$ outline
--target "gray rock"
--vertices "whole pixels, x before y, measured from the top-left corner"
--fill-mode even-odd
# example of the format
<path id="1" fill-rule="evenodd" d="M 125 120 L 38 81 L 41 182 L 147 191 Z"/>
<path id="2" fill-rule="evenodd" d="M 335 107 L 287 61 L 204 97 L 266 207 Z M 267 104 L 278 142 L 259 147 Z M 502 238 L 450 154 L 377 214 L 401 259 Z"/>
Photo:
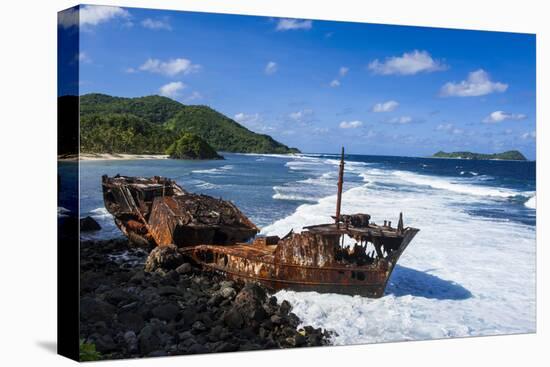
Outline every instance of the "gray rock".
<path id="1" fill-rule="evenodd" d="M 177 247 L 173 245 L 168 245 L 170 246 L 157 247 L 151 251 L 146 261 L 145 266 L 145 271 L 150 272 L 157 271 L 155 270 L 159 269 L 166 271 L 170 270 L 175 269 L 181 265 L 184 261 L 184 257 L 178 252 Z"/>
<path id="2" fill-rule="evenodd" d="M 267 296 L 266 292 L 263 288 L 258 285 L 254 283 L 247 283 L 238 294 L 235 299 L 235 304 L 238 306 L 255 305 L 260 305 L 265 301 Z"/>
<path id="3" fill-rule="evenodd" d="M 118 314 L 118 321 L 124 325 L 125 329 L 130 330 L 134 332 L 138 332 L 144 327 L 145 323 L 142 315 L 137 312 L 132 311 L 128 310 Z"/>
<path id="4" fill-rule="evenodd" d="M 179 289 L 173 286 L 163 286 L 158 289 L 158 294 L 162 296 L 167 296 L 171 295 L 180 294 L 181 293 Z"/>
<path id="5" fill-rule="evenodd" d="M 192 272 L 193 269 L 192 268 L 191 264 L 187 263 L 183 263 L 175 269 L 177 273 L 182 274 L 186 274 Z"/>
<path id="6" fill-rule="evenodd" d="M 105 300 L 114 305 L 118 305 L 119 303 L 123 301 L 127 301 L 128 304 L 130 302 L 135 298 L 127 292 L 121 289 L 117 288 L 115 288 L 105 293 L 104 296 Z"/>
<path id="7" fill-rule="evenodd" d="M 130 278 L 130 282 L 134 284 L 141 284 L 145 279 L 145 274 L 143 271 L 139 270 Z"/>
<path id="8" fill-rule="evenodd" d="M 226 312 L 223 317 L 225 324 L 229 327 L 235 329 L 240 329 L 243 324 L 243 319 L 239 311 L 233 308 Z"/>
<path id="9" fill-rule="evenodd" d="M 156 318 L 167 321 L 170 321 L 175 319 L 179 312 L 179 308 L 176 304 L 170 303 L 166 303 L 168 304 L 163 304 L 155 307 L 152 311 L 153 314 Z"/>
<path id="10" fill-rule="evenodd" d="M 282 322 L 282 318 L 278 315 L 272 315 L 270 319 L 271 323 L 275 325 L 280 325 Z"/>
<path id="11" fill-rule="evenodd" d="M 191 345 L 187 350 L 188 353 L 191 354 L 196 354 L 205 353 L 209 351 L 201 344 L 196 343 L 196 344 Z"/>
<path id="12" fill-rule="evenodd" d="M 226 342 L 221 342 L 214 350 L 214 352 L 221 353 L 226 352 L 230 352 L 238 350 L 238 345 Z"/>
<path id="13" fill-rule="evenodd" d="M 152 320 L 150 323 L 146 324 L 140 332 L 138 338 L 139 349 L 141 354 L 146 355 L 152 352 L 160 349 L 162 345 L 162 339 L 161 335 L 163 331 L 163 325 L 157 320 Z"/>
<path id="14" fill-rule="evenodd" d="M 127 331 L 124 335 L 123 337 L 125 342 L 127 346 L 128 352 L 133 353 L 137 352 L 138 346 L 138 340 L 136 335 L 134 331 Z"/>
<path id="15" fill-rule="evenodd" d="M 193 334 L 189 331 L 184 331 L 186 332 L 179 333 L 178 336 L 181 342 L 182 341 L 183 341 L 190 338 L 193 338 Z"/>
<path id="16" fill-rule="evenodd" d="M 230 287 L 224 287 L 219 290 L 218 293 L 219 294 L 224 298 L 229 299 L 233 299 L 236 295 L 237 294 L 234 288 Z"/>
<path id="17" fill-rule="evenodd" d="M 113 315 L 115 311 L 115 307 L 104 301 L 100 300 L 96 298 L 86 296 L 81 298 L 80 303 L 80 315 L 82 320 L 91 322 L 100 321 L 104 321 L 111 320 Z"/>
<path id="18" fill-rule="evenodd" d="M 117 349 L 117 345 L 116 344 L 111 336 L 107 334 L 108 335 L 103 335 L 97 339 L 95 340 L 96 350 L 101 353 L 106 353 L 111 352 Z"/>
<path id="19" fill-rule="evenodd" d="M 200 321 L 195 321 L 192 326 L 192 330 L 196 332 L 202 332 L 206 330 L 207 329 L 204 323 Z"/>
<path id="20" fill-rule="evenodd" d="M 280 313 L 283 315 L 287 315 L 290 311 L 293 308 L 287 300 L 283 300 L 280 306 Z"/>
<path id="21" fill-rule="evenodd" d="M 224 298 L 221 294 L 216 293 L 207 301 L 207 305 L 211 307 L 216 306 L 217 306 L 222 302 Z"/>

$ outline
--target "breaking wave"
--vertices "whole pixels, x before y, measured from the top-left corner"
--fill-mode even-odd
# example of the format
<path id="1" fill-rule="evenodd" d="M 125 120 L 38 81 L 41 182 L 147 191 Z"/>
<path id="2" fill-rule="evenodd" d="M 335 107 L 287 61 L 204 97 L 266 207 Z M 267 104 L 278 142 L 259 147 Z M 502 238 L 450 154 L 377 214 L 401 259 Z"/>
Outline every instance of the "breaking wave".
<path id="1" fill-rule="evenodd" d="M 336 345 L 350 344 L 529 332 L 535 331 L 535 232 L 533 226 L 501 220 L 473 216 L 450 205 L 451 201 L 462 202 L 467 195 L 472 204 L 485 197 L 500 199 L 534 194 L 510 189 L 477 185 L 472 181 L 447 177 L 436 177 L 409 172 L 356 166 L 355 170 L 366 184 L 347 189 L 343 194 L 342 209 L 344 213 L 365 212 L 371 214 L 373 221 L 380 222 L 386 219 L 396 222 L 400 211 L 404 213 L 405 226 L 412 226 L 422 229 L 402 257 L 388 285 L 385 296 L 379 299 L 371 299 L 355 296 L 284 290 L 275 294 L 279 300 L 288 300 L 304 325 L 327 328 L 337 333 L 333 340 Z M 336 195 L 327 195 L 312 203 L 302 204 L 290 215 L 280 219 L 263 228 L 262 234 L 283 236 L 291 229 L 299 231 L 308 225 L 330 222 L 336 203 Z M 322 190 L 322 181 L 319 176 L 307 180 L 308 184 Z M 535 198 L 531 197 L 524 205 L 534 205 Z M 404 185 L 412 186 L 414 190 L 403 190 Z M 296 188 L 302 187 L 303 181 L 294 183 Z M 515 268 L 514 277 L 508 272 L 510 268 Z M 289 166 L 299 167 L 297 162 Z"/>
<path id="2" fill-rule="evenodd" d="M 394 171 L 393 174 L 403 180 L 421 186 L 428 186 L 432 188 L 450 191 L 461 194 L 479 196 L 490 197 L 509 198 L 521 195 L 523 193 L 514 190 L 508 189 L 484 186 L 466 183 L 456 180 L 452 180 L 424 175 L 420 175 L 403 171 Z"/>
<path id="3" fill-rule="evenodd" d="M 227 173 L 226 172 L 233 169 L 235 167 L 232 165 L 225 165 L 220 167 L 208 169 L 195 170 L 191 171 L 192 173 L 205 174 L 215 174 L 215 175 Z"/>

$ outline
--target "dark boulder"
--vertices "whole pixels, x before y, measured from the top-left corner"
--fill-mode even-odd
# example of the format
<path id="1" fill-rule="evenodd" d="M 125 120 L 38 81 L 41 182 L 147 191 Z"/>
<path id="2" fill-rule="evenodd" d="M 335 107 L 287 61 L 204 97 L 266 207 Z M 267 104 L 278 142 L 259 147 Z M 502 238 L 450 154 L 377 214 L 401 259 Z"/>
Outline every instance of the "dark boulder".
<path id="1" fill-rule="evenodd" d="M 105 300 L 110 303 L 114 305 L 117 305 L 122 302 L 131 303 L 134 299 L 134 297 L 127 292 L 121 289 L 117 288 L 115 288 L 105 293 L 104 296 Z"/>
<path id="2" fill-rule="evenodd" d="M 179 312 L 179 308 L 176 304 L 170 303 L 166 303 L 168 304 L 162 304 L 152 309 L 152 312 L 153 316 L 159 319 L 167 321 L 170 321 L 175 319 Z"/>
<path id="3" fill-rule="evenodd" d="M 165 334 L 165 330 L 166 326 L 161 322 L 157 320 L 153 320 L 144 326 L 140 332 L 138 338 L 138 342 L 141 355 L 146 355 L 152 352 L 162 349 L 162 348 L 167 340 L 167 336 Z"/>
<path id="4" fill-rule="evenodd" d="M 186 274 L 192 272 L 193 269 L 192 268 L 191 264 L 187 263 L 183 263 L 175 269 L 177 273 L 182 274 Z"/>
<path id="5" fill-rule="evenodd" d="M 241 314 L 237 309 L 233 308 L 232 308 L 224 314 L 223 319 L 226 325 L 231 328 L 234 329 L 239 329 L 242 327 L 243 323 L 243 318 Z"/>
<path id="6" fill-rule="evenodd" d="M 101 321 L 106 321 L 111 319 L 115 311 L 115 307 L 106 302 L 92 297 L 86 296 L 81 298 L 80 303 L 80 314 L 81 320 L 92 322 Z"/>
<path id="7" fill-rule="evenodd" d="M 94 343 L 96 347 L 96 350 L 101 353 L 108 353 L 116 350 L 117 348 L 117 344 L 116 344 L 111 336 L 107 334 L 105 335 L 101 335 L 95 334 L 90 337 L 90 338 Z"/>
<path id="8" fill-rule="evenodd" d="M 142 315 L 132 310 L 129 310 L 118 314 L 118 321 L 123 325 L 126 330 L 129 330 L 134 332 L 138 332 L 144 327 L 145 323 Z"/>

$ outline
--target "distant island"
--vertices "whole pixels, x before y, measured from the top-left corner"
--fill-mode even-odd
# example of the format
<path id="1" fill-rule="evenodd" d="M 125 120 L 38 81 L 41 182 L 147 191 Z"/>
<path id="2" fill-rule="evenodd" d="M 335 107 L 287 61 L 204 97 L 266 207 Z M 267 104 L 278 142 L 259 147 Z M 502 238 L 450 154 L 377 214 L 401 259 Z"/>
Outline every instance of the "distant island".
<path id="1" fill-rule="evenodd" d="M 116 97 L 103 94 L 87 94 L 80 96 L 64 96 L 59 98 L 59 111 L 71 111 L 71 115 L 58 117 L 62 126 L 73 121 L 74 112 L 69 108 L 64 108 L 63 105 L 74 106 L 75 99 L 79 99 L 80 109 L 80 153 L 143 154 L 151 154 L 168 155 L 172 158 L 185 159 L 222 159 L 216 152 L 223 152 L 278 154 L 300 153 L 299 149 L 289 147 L 264 134 L 259 134 L 249 130 L 232 119 L 207 106 L 201 105 L 185 105 L 169 98 L 155 95 L 135 98 Z M 63 150 L 64 146 L 70 147 L 76 144 L 60 142 L 60 154 L 78 153 Z"/>
<path id="2" fill-rule="evenodd" d="M 446 152 L 440 151 L 436 153 L 431 157 L 436 158 L 452 158 L 459 159 L 482 160 L 510 160 L 527 161 L 526 157 L 520 152 L 516 150 L 506 151 L 506 152 L 490 154 L 475 153 L 463 151 L 461 152 L 452 152 L 448 153 Z"/>

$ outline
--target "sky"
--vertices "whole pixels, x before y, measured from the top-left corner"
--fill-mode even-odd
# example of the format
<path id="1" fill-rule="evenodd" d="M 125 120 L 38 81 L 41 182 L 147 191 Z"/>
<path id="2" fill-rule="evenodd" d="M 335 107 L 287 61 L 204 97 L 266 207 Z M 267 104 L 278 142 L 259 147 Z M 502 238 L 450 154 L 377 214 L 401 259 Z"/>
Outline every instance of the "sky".
<path id="1" fill-rule="evenodd" d="M 272 135 L 278 141 L 306 152 L 336 153 L 344 145 L 348 153 L 380 155 L 428 156 L 440 150 L 491 153 L 517 149 L 530 159 L 535 159 L 536 121 L 536 71 L 535 35 L 525 34 L 279 18 L 98 6 L 80 6 L 80 50 L 74 58 L 80 64 L 79 94 L 100 93 L 125 97 L 163 95 L 183 103 L 208 105 L 256 132 Z M 59 29 L 75 29 L 75 16 L 60 16 Z"/>

